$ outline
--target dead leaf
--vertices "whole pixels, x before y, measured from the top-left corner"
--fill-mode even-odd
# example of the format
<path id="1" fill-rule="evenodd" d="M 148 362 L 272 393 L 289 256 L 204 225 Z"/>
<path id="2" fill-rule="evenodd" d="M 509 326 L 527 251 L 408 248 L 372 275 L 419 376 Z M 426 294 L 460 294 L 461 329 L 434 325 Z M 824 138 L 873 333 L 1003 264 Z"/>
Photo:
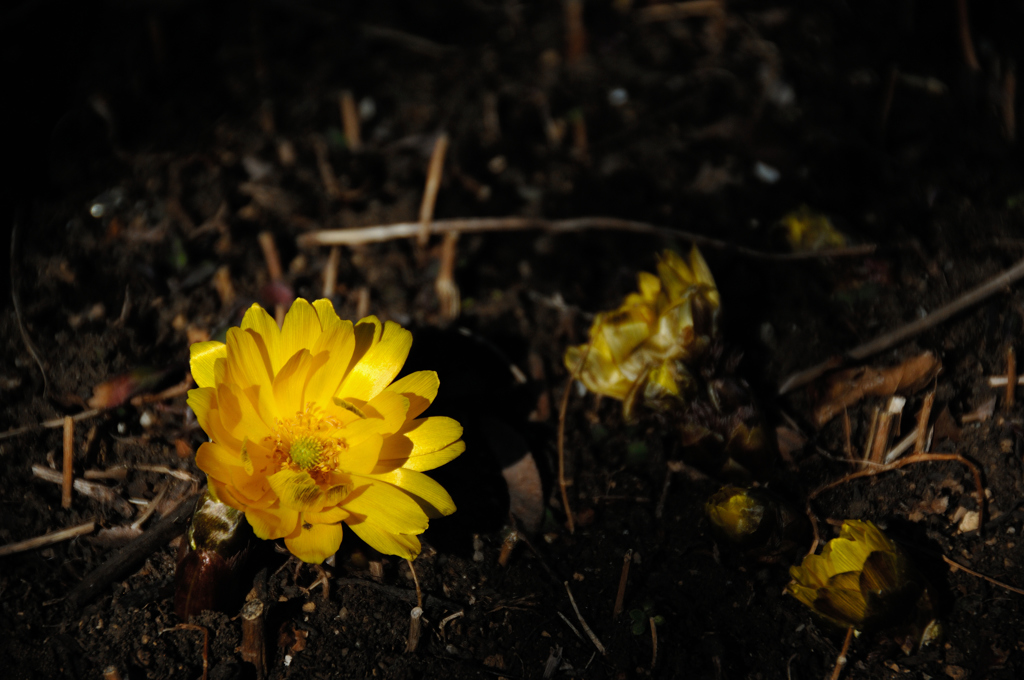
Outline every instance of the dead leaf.
<path id="1" fill-rule="evenodd" d="M 961 429 L 956 423 L 951 414 L 947 405 L 939 414 L 934 425 L 933 438 L 933 442 L 937 443 L 947 439 L 955 443 L 959 442 L 961 434 Z"/>
<path id="2" fill-rule="evenodd" d="M 813 420 L 816 427 L 820 428 L 845 409 L 854 405 L 867 396 L 890 396 L 897 393 L 910 394 L 924 387 L 935 378 L 941 368 L 941 363 L 933 353 L 925 352 L 893 367 L 879 368 L 864 366 L 836 372 L 829 376 L 814 409 Z"/>

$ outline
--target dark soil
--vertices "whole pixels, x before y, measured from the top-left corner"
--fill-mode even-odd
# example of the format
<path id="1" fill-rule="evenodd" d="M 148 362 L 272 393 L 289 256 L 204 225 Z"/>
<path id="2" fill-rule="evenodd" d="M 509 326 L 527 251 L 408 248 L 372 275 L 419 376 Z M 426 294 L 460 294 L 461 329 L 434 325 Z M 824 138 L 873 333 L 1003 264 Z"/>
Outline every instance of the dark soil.
<path id="1" fill-rule="evenodd" d="M 254 300 L 272 308 L 283 293 L 319 299 L 329 248 L 297 246 L 297 237 L 312 230 L 416 221 L 433 138 L 445 130 L 451 141 L 434 217 L 618 217 L 664 225 L 757 250 L 786 252 L 778 219 L 803 204 L 825 214 L 855 243 L 878 243 L 872 255 L 800 262 L 757 259 L 726 249 L 703 249 L 722 292 L 724 343 L 744 354 L 737 372 L 753 385 L 769 426 L 803 430 L 808 442 L 774 465 L 772 488 L 800 509 L 810 490 L 852 471 L 838 419 L 817 432 L 810 426 L 811 392 L 775 396 L 785 376 L 922 316 L 1013 264 L 1024 246 L 1024 186 L 1011 81 L 1021 55 L 1022 4 L 970 4 L 976 70 L 964 61 L 955 2 L 731 2 L 720 21 L 702 17 L 643 22 L 648 3 L 587 1 L 585 54 L 567 58 L 565 3 L 459 2 L 16 2 L 1 11 L 9 119 L 5 216 L 20 224 L 13 279 L 24 326 L 49 376 L 48 394 L 7 293 L 0 323 L 0 431 L 83 412 L 96 384 L 138 369 L 164 370 L 144 390 L 153 394 L 184 380 L 190 339 L 218 335 Z M 673 425 L 651 417 L 624 424 L 618 404 L 573 394 L 566 419 L 566 452 L 576 530 L 571 534 L 553 477 L 557 410 L 567 378 L 561 357 L 568 344 L 583 342 L 592 313 L 616 306 L 663 247 L 688 248 L 688 240 L 603 231 L 554 235 L 533 231 L 461 236 L 455 273 L 462 300 L 461 317 L 447 325 L 434 290 L 439 238 L 425 254 L 409 239 L 342 249 L 334 301 L 343 318 L 365 311 L 405 324 L 421 339 L 417 360 L 438 370 L 452 400 L 432 413 L 465 412 L 468 449 L 459 464 L 439 473 L 461 511 L 432 525 L 415 569 L 428 599 L 418 650 L 405 654 L 414 588 L 405 562 L 385 557 L 378 581 L 368 571 L 372 554 L 349 533 L 323 587 L 316 572 L 270 550 L 255 556 L 266 593 L 269 677 L 519 678 L 550 677 L 822 678 L 832 673 L 844 635 L 783 593 L 788 569 L 810 543 L 767 562 L 718 544 L 702 509 L 718 481 L 667 471 L 681 455 Z M 929 349 L 942 359 L 933 414 L 948 413 L 931 449 L 964 454 L 980 467 L 989 499 L 982 531 L 959 531 L 963 512 L 979 509 L 970 472 L 955 462 L 921 464 L 843 485 L 812 502 L 826 540 L 843 518 L 872 519 L 903 545 L 932 583 L 946 635 L 939 645 L 905 654 L 887 631 L 855 638 L 842 678 L 1024 677 L 1024 597 L 947 565 L 942 555 L 1001 582 L 1024 588 L 1024 486 L 1021 450 L 1024 410 L 988 387 L 1024 326 L 1024 295 L 1015 287 L 867 362 L 882 367 Z M 172 611 L 176 542 L 168 538 L 89 599 L 66 597 L 124 544 L 106 530 L 128 526 L 139 514 L 75 493 L 71 509 L 61 509 L 61 487 L 32 475 L 32 465 L 61 469 L 62 432 L 39 428 L 0 440 L 0 545 L 96 520 L 92 535 L 0 558 L 0 655 L 7 677 L 121 678 L 197 678 L 255 677 L 254 667 L 241 659 L 240 600 L 223 613 L 204 612 L 187 629 Z M 129 465 L 125 480 L 99 480 L 120 500 L 164 500 L 148 529 L 203 481 L 190 453 L 204 440 L 181 395 L 137 406 L 127 403 L 77 423 L 75 473 Z M 522 434 L 545 476 L 546 525 L 500 566 L 505 491 L 484 421 L 489 416 Z M 338 109 L 342 90 L 351 90 L 363 111 L 361 150 L 347 146 Z M 273 286 L 256 236 L 270 232 L 284 264 L 285 281 Z M 863 450 L 874 399 L 850 409 L 853 448 Z M 625 552 L 632 551 L 623 613 L 612 616 Z M 978 423 L 962 419 L 997 394 L 996 414 Z M 572 608 L 564 581 L 605 653 L 598 653 Z M 520 366 L 530 383 L 513 387 L 502 361 Z M 431 328 L 471 330 L 477 348 Z M 923 390 L 907 400 L 904 433 L 921 405 Z M 190 473 L 193 483 L 139 465 Z M 658 616 L 656 663 L 649 619 Z M 234 300 L 217 293 L 227 276 Z"/>

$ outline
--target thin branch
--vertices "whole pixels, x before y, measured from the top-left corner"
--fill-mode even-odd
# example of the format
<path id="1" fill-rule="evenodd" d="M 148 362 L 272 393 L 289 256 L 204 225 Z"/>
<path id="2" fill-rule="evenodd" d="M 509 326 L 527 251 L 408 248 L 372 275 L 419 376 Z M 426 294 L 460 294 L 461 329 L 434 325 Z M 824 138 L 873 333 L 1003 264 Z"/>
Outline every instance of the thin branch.
<path id="1" fill-rule="evenodd" d="M 962 570 L 974 576 L 982 579 L 1007 590 L 1024 596 L 1024 589 L 1020 589 L 1009 585 L 975 571 L 943 555 L 942 559 L 947 563 L 958 569 Z"/>
<path id="2" fill-rule="evenodd" d="M 583 629 L 591 641 L 602 655 L 607 654 L 606 649 L 590 628 L 582 616 L 571 591 L 568 581 L 564 581 L 564 585 L 569 597 L 572 606 Z"/>
<path id="3" fill-rule="evenodd" d="M 831 680 L 838 680 L 842 669 L 847 663 L 847 655 L 852 639 L 854 631 L 854 627 L 849 627 L 846 634 L 843 646 L 837 659 L 831 676 Z"/>
<path id="4" fill-rule="evenodd" d="M 816 365 L 793 374 L 781 382 L 778 393 L 782 395 L 810 383 L 831 369 L 839 367 L 848 361 L 859 361 L 885 350 L 938 325 L 960 312 L 976 304 L 1009 286 L 1024 277 L 1024 259 L 1013 266 L 950 303 L 934 311 L 923 318 L 903 326 L 847 351 L 843 355 L 832 357 Z"/>
<path id="5" fill-rule="evenodd" d="M 565 458 L 564 453 L 565 421 L 569 398 L 574 383 L 582 371 L 591 349 L 591 343 L 588 343 L 587 347 L 569 379 L 562 397 L 559 413 L 559 420 L 557 436 L 558 480 L 562 500 L 567 517 L 567 522 L 570 533 L 574 533 L 574 519 L 568 498 L 565 476 Z"/>
<path id="6" fill-rule="evenodd" d="M 420 247 L 425 247 L 429 238 L 436 200 L 438 194 L 443 173 L 443 168 L 449 141 L 448 135 L 442 131 L 436 138 L 429 163 L 427 175 L 419 213 L 420 225 L 418 240 Z"/>
<path id="7" fill-rule="evenodd" d="M 19 258 L 18 253 L 18 239 L 22 224 L 21 214 L 15 220 L 12 226 L 11 237 L 10 260 L 11 294 L 13 306 L 20 333 L 26 348 L 36 363 L 43 377 L 44 389 L 44 397 L 48 399 L 50 395 L 50 387 L 48 375 L 37 349 L 31 339 L 24 324 L 20 303 L 20 299 L 17 275 Z"/>
<path id="8" fill-rule="evenodd" d="M 0 557 L 23 552 L 82 536 L 93 532 L 95 528 L 95 522 L 91 521 L 72 527 L 52 532 L 26 540 L 0 546 Z"/>
<path id="9" fill-rule="evenodd" d="M 912 464 L 926 462 L 953 461 L 958 462 L 968 467 L 974 478 L 979 507 L 979 535 L 981 531 L 981 526 L 985 516 L 986 498 L 979 471 L 973 463 L 959 454 L 917 453 L 889 464 L 857 471 L 819 487 L 808 494 L 805 510 L 811 523 L 813 534 L 813 543 L 807 554 L 813 554 L 820 542 L 820 535 L 818 531 L 817 521 L 811 508 L 811 501 L 823 492 L 859 478 L 877 475 Z"/>
<path id="10" fill-rule="evenodd" d="M 815 251 L 788 253 L 771 253 L 748 248 L 698 234 L 636 221 L 607 217 L 592 216 L 558 220 L 528 217 L 483 218 L 463 218 L 431 221 L 430 234 L 438 234 L 451 231 L 463 233 L 505 232 L 531 230 L 541 230 L 557 233 L 572 233 L 590 230 L 624 231 L 686 241 L 701 246 L 723 250 L 754 259 L 773 261 L 793 261 L 866 255 L 875 251 L 878 246 L 871 244 Z M 423 226 L 419 221 L 345 229 L 313 231 L 298 237 L 298 244 L 304 247 L 318 245 L 356 245 L 381 242 L 417 236 Z"/>
<path id="11" fill-rule="evenodd" d="M 205 487 L 196 494 L 182 501 L 174 511 L 164 517 L 140 536 L 106 560 L 103 564 L 84 578 L 67 596 L 66 600 L 73 609 L 88 601 L 97 594 L 99 590 L 129 573 L 143 560 L 171 539 L 183 532 L 195 506 L 195 502 L 205 491 Z"/>

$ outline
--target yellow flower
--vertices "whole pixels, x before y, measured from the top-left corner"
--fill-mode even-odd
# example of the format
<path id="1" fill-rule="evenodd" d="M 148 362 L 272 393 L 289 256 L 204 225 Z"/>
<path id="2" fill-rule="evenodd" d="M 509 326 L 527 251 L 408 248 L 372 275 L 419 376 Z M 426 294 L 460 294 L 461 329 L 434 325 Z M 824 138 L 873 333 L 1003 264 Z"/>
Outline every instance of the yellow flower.
<path id="1" fill-rule="evenodd" d="M 623 401 L 624 414 L 629 418 L 638 399 L 655 408 L 667 400 L 681 399 L 695 390 L 695 381 L 690 369 L 704 356 L 717 330 L 717 317 L 720 304 L 719 294 L 709 268 L 698 250 L 693 247 L 688 262 L 675 252 L 667 250 L 659 258 L 657 276 L 643 271 L 638 276 L 638 292 L 628 295 L 618 309 L 598 314 L 590 328 L 590 342 L 567 349 L 564 362 L 569 371 L 575 371 L 584 362 L 578 377 L 590 391 Z"/>
<path id="2" fill-rule="evenodd" d="M 843 627 L 853 627 L 860 630 L 875 625 L 884 625 L 893 619 L 904 618 L 916 607 L 920 614 L 930 614 L 931 607 L 927 591 L 922 586 L 909 561 L 898 547 L 877 527 L 869 521 L 845 520 L 841 526 L 840 537 L 829 542 L 820 555 L 806 556 L 801 565 L 789 568 L 792 580 L 787 587 L 788 592 L 821 616 Z"/>
<path id="3" fill-rule="evenodd" d="M 847 245 L 846 237 L 834 227 L 830 220 L 826 215 L 812 211 L 808 206 L 803 205 L 796 210 L 785 215 L 779 223 L 784 230 L 788 242 L 793 252 L 814 251 L 830 248 L 839 248 Z"/>
<path id="4" fill-rule="evenodd" d="M 429 519 L 456 511 L 448 492 L 423 473 L 456 458 L 465 448 L 459 423 L 447 417 L 419 417 L 437 395 L 439 380 L 434 371 L 415 372 L 393 383 L 409 353 L 413 336 L 397 324 L 368 317 L 355 324 L 340 320 L 328 299 L 312 303 L 298 298 L 287 313 L 282 328 L 257 304 L 248 310 L 239 327 L 229 328 L 225 342 L 200 342 L 191 346 L 191 371 L 198 388 L 190 391 L 188 402 L 211 441 L 202 445 L 195 457 L 218 500 L 243 512 L 256 535 L 263 539 L 284 538 L 289 551 L 304 561 L 318 564 L 335 553 L 342 543 L 342 522 L 378 551 L 411 559 L 421 551 L 418 537 L 427 527 Z"/>
<path id="5" fill-rule="evenodd" d="M 766 503 L 748 489 L 727 485 L 710 497 L 705 506 L 706 514 L 713 525 L 730 539 L 738 543 L 743 542 L 753 536 L 761 526 L 767 511 Z"/>

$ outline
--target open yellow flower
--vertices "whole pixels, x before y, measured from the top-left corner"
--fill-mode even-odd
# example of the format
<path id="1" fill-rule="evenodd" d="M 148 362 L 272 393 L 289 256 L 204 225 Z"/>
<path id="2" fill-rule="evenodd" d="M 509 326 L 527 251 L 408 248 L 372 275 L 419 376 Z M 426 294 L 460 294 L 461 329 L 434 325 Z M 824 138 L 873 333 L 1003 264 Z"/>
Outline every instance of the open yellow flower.
<path id="1" fill-rule="evenodd" d="M 921 614 L 930 615 L 931 605 L 927 590 L 921 584 L 909 561 L 902 552 L 879 528 L 869 521 L 847 520 L 842 523 L 839 537 L 829 542 L 820 555 L 806 556 L 801 565 L 790 567 L 791 580 L 786 591 L 815 612 L 838 625 L 862 630 L 867 627 L 892 623 L 893 619 L 904 618 L 916 608 Z"/>
<path id="2" fill-rule="evenodd" d="M 638 292 L 628 295 L 619 309 L 598 314 L 590 328 L 590 342 L 567 349 L 564 361 L 569 371 L 576 371 L 582 361 L 579 378 L 590 391 L 622 400 L 625 416 L 630 417 L 637 400 L 655 408 L 666 400 L 683 398 L 696 388 L 691 369 L 704 355 L 717 331 L 717 317 L 720 304 L 719 294 L 710 270 L 699 251 L 693 247 L 688 262 L 674 252 L 666 249 L 659 259 L 657 276 L 643 271 L 638 276 Z"/>
<path id="3" fill-rule="evenodd" d="M 375 550 L 411 559 L 421 551 L 418 537 L 427 527 L 429 519 L 456 511 L 448 492 L 423 473 L 452 460 L 464 451 L 461 425 L 450 417 L 419 417 L 437 395 L 439 380 L 433 371 L 419 371 L 394 382 L 409 353 L 413 336 L 397 324 L 368 317 L 355 324 L 339 319 L 330 301 L 297 299 L 287 313 L 282 328 L 257 304 L 247 310 L 240 327 L 229 328 L 225 342 L 200 342 L 191 346 L 191 371 L 198 388 L 190 391 L 188 402 L 211 441 L 202 445 L 195 457 L 218 500 L 244 512 L 256 535 L 264 539 L 284 538 L 288 549 L 305 562 L 319 563 L 336 552 L 341 543 L 343 522 Z"/>

